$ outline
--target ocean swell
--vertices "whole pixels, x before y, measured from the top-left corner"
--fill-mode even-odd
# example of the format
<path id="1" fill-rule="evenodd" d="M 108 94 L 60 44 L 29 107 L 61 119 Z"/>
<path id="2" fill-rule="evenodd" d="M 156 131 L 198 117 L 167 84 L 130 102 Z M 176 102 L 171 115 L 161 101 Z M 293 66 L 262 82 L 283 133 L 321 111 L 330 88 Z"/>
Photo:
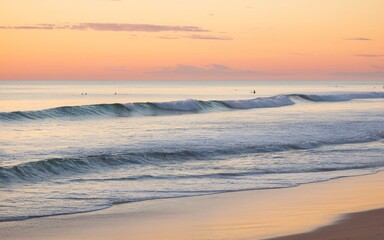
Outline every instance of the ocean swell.
<path id="1" fill-rule="evenodd" d="M 359 136 L 351 138 L 343 138 L 326 141 L 320 141 L 293 143 L 280 143 L 260 145 L 254 145 L 207 149 L 168 151 L 154 151 L 150 150 L 146 151 L 115 153 L 108 153 L 96 155 L 72 157 L 70 158 L 54 158 L 20 164 L 19 165 L 0 167 L 0 183 L 9 184 L 21 182 L 41 181 L 60 176 L 67 176 L 98 171 L 126 165 L 138 165 L 179 164 L 184 161 L 195 160 L 199 160 L 206 161 L 219 158 L 224 159 L 228 157 L 241 155 L 244 154 L 269 153 L 286 151 L 307 150 L 329 145 L 337 145 L 362 143 L 379 141 L 384 139 L 384 132 L 378 132 L 363 136 Z M 334 168 L 327 168 L 321 169 L 309 169 L 304 172 L 316 171 L 332 171 Z M 351 166 L 346 166 L 339 168 L 333 170 L 341 170 L 351 168 Z M 272 171 L 260 173 L 278 173 L 282 169 L 276 172 Z M 152 176 L 146 175 L 145 178 L 149 178 Z M 355 167 L 358 168 L 363 168 L 367 166 Z"/>
<path id="2" fill-rule="evenodd" d="M 50 119 L 58 119 L 77 120 L 92 117 L 118 117 L 141 116 L 147 116 L 170 115 L 199 113 L 249 109 L 258 108 L 271 108 L 288 106 L 295 104 L 294 98 L 298 98 L 313 102 L 329 102 L 348 101 L 356 99 L 384 98 L 384 93 L 372 92 L 366 93 L 353 93 L 331 94 L 320 95 L 302 94 L 295 94 L 281 95 L 270 97 L 263 97 L 246 100 L 219 100 L 206 101 L 190 99 L 181 101 L 159 102 L 142 102 L 122 104 L 121 103 L 107 104 L 101 104 L 78 106 L 65 106 L 43 110 L 33 111 L 0 112 L 0 121 L 18 121 L 27 120 Z"/>
<path id="3" fill-rule="evenodd" d="M 329 94 L 320 95 L 308 94 L 293 94 L 289 96 L 295 96 L 301 98 L 305 100 L 316 102 L 333 102 L 348 101 L 356 99 L 369 99 L 384 98 L 384 93 L 376 92 L 368 92 L 364 93 L 349 93 Z"/>

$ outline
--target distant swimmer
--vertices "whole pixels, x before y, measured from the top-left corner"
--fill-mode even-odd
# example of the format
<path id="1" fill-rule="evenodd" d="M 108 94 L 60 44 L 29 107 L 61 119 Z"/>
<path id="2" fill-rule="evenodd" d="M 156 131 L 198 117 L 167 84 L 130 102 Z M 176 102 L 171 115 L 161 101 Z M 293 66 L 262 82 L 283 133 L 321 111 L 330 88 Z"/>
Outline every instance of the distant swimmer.
<path id="1" fill-rule="evenodd" d="M 254 89 L 253 94 L 256 94 L 256 91 Z"/>
<path id="2" fill-rule="evenodd" d="M 117 95 L 117 92 L 115 92 L 115 95 Z"/>

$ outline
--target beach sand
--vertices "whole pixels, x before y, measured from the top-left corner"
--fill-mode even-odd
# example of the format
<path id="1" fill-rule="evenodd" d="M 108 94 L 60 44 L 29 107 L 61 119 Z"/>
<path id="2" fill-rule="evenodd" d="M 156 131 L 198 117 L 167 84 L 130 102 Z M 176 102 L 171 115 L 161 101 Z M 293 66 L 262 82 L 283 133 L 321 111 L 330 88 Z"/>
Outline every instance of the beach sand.
<path id="1" fill-rule="evenodd" d="M 205 196 L 157 200 L 117 205 L 108 209 L 95 212 L 32 219 L 23 221 L 7 222 L 0 223 L 1 240 L 17 239 L 42 240 L 107 239 L 114 240 L 133 239 L 137 240 L 162 239 L 172 240 L 235 239 L 264 239 L 281 236 L 285 236 L 305 232 L 312 233 L 280 238 L 280 239 L 382 239 L 383 231 L 382 227 L 384 210 L 379 208 L 384 207 L 384 173 L 339 179 L 326 182 L 307 184 L 292 188 L 235 192 Z M 381 209 L 375 211 L 363 212 L 371 209 Z M 346 216 L 349 213 L 357 213 Z M 336 225 L 326 226 L 335 223 Z"/>
<path id="2" fill-rule="evenodd" d="M 384 209 L 378 209 L 369 211 L 356 213 L 345 216 L 345 218 L 334 224 L 320 228 L 314 231 L 307 233 L 299 234 L 271 239 L 269 240 L 307 240 L 311 239 L 322 240 L 345 239 L 352 240 L 384 240 Z"/>

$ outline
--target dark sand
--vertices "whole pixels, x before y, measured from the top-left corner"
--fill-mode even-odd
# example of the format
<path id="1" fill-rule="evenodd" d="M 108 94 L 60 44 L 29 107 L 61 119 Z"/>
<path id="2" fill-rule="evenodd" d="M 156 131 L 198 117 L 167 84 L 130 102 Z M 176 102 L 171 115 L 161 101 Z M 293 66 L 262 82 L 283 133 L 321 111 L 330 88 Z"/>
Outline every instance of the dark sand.
<path id="1" fill-rule="evenodd" d="M 351 214 L 346 215 L 343 219 L 339 221 L 334 224 L 323 227 L 311 232 L 270 239 L 271 240 L 347 240 L 384 240 L 384 208 L 381 209 L 368 211 Z"/>

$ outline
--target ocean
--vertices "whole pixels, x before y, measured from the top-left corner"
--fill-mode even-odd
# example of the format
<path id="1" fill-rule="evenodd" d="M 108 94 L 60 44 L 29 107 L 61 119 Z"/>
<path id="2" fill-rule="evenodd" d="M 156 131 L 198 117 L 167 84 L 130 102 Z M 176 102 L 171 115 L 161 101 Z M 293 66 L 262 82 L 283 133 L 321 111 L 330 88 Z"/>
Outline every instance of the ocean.
<path id="1" fill-rule="evenodd" d="M 0 81 L 0 221 L 24 220 L 29 218 L 94 211 L 107 208 L 117 204 L 148 200 L 213 194 L 234 191 L 285 188 L 344 177 L 375 173 L 384 170 L 384 81 Z"/>

